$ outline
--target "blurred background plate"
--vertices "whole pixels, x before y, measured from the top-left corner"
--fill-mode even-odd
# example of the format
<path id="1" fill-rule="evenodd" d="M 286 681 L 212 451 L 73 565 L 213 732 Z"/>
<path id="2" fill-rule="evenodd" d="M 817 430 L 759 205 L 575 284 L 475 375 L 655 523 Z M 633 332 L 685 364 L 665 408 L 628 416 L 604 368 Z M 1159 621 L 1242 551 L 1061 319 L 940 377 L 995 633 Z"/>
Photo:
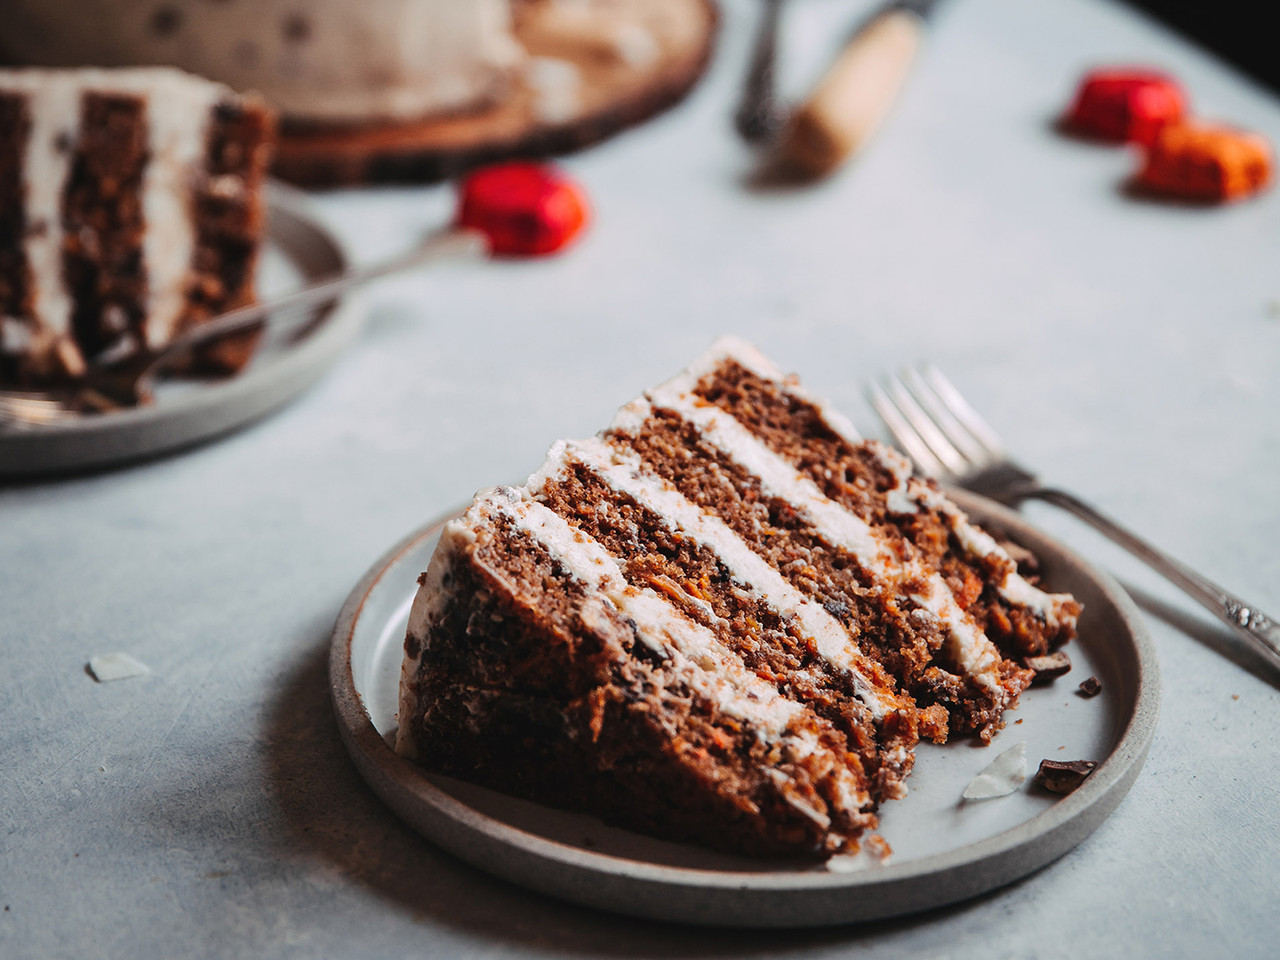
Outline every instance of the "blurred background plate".
<path id="1" fill-rule="evenodd" d="M 274 336 L 269 328 L 252 360 L 239 375 L 221 380 L 161 380 L 154 405 L 62 422 L 22 431 L 0 432 L 0 477 L 32 476 L 47 473 L 88 470 L 153 456 L 212 439 L 254 421 L 286 404 L 314 383 L 330 368 L 361 326 L 364 305 L 349 293 L 333 304 L 314 310 L 313 320 L 287 336 Z M 260 263 L 259 296 L 264 300 L 311 281 L 347 271 L 347 259 L 338 241 L 315 217 L 304 193 L 273 183 L 268 190 L 268 236 Z"/>

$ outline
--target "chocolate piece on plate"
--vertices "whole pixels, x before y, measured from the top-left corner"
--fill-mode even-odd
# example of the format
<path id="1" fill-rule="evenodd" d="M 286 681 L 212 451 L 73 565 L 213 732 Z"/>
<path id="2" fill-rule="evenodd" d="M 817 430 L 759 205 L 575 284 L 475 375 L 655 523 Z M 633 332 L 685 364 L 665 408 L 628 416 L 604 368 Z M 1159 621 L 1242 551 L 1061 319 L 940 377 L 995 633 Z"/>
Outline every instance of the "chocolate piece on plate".
<path id="1" fill-rule="evenodd" d="M 1041 762 L 1034 781 L 1037 785 L 1050 792 L 1063 795 L 1070 794 L 1082 784 L 1097 766 L 1096 762 L 1086 760 L 1066 761 L 1055 761 L 1046 759 Z"/>
<path id="2" fill-rule="evenodd" d="M 1071 662 L 1067 654 L 1063 651 L 1057 651 L 1046 655 L 1024 657 L 1022 661 L 1023 666 L 1035 672 L 1033 684 L 1038 685 L 1049 683 L 1071 670 Z"/>
<path id="3" fill-rule="evenodd" d="M 1091 676 L 1078 685 L 1078 695 L 1088 698 L 1096 697 L 1102 690 L 1102 684 L 1096 676 Z"/>

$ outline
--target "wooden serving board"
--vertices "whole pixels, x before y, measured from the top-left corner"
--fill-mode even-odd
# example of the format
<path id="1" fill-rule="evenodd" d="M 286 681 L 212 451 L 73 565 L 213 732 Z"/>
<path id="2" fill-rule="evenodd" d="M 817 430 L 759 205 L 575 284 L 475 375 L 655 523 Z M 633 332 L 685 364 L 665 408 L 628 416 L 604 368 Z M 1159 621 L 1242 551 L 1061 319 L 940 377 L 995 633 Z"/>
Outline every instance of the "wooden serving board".
<path id="1" fill-rule="evenodd" d="M 366 184 L 429 182 L 448 178 L 474 166 L 516 157 L 542 157 L 570 152 L 590 145 L 649 118 L 680 101 L 703 74 L 711 56 L 719 18 L 712 0 L 593 0 L 607 10 L 608 36 L 564 32 L 545 4 L 528 3 L 516 18 L 516 35 L 534 60 L 534 68 L 518 75 L 508 93 L 495 104 L 475 111 L 428 118 L 418 121 L 342 127 L 292 124 L 285 118 L 274 168 L 276 176 L 301 186 L 323 188 Z M 549 111 L 547 89 L 536 84 L 537 67 L 571 64 L 581 77 L 570 103 Z M 627 37 L 639 40 L 625 56 L 618 53 Z"/>

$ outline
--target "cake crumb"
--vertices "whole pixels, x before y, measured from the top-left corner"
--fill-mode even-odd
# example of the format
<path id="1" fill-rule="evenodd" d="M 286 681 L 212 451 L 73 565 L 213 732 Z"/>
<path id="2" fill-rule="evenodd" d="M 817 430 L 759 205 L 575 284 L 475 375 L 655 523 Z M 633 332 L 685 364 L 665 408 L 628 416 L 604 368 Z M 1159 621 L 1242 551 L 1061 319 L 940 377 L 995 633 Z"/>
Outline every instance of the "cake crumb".
<path id="1" fill-rule="evenodd" d="M 102 683 L 131 678 L 148 674 L 152 671 L 147 666 L 126 653 L 114 652 L 108 654 L 93 656 L 88 663 L 88 667 L 95 680 Z"/>
<path id="2" fill-rule="evenodd" d="M 1096 676 L 1091 676 L 1078 685 L 1078 694 L 1083 697 L 1090 698 L 1097 696 L 1102 690 L 1102 684 Z"/>
<path id="3" fill-rule="evenodd" d="M 961 796 L 966 800 L 981 800 L 1006 796 L 1013 793 L 1026 780 L 1026 742 L 1018 742 L 1000 754 L 968 784 Z"/>
<path id="4" fill-rule="evenodd" d="M 888 842 L 878 834 L 870 834 L 855 852 L 833 855 L 825 861 L 825 868 L 829 873 L 854 873 L 876 866 L 888 865 L 894 852 Z"/>
<path id="5" fill-rule="evenodd" d="M 865 840 L 865 845 L 869 853 L 874 857 L 882 864 L 887 864 L 893 855 L 893 851 L 888 841 L 878 834 L 872 834 Z"/>

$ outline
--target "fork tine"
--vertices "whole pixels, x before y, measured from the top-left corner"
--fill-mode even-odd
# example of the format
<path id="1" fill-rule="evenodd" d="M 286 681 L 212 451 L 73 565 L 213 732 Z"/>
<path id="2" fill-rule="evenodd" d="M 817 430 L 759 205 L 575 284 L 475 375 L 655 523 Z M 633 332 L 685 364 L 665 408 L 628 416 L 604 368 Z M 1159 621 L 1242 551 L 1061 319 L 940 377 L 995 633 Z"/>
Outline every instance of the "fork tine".
<path id="1" fill-rule="evenodd" d="M 904 377 L 907 387 L 931 418 L 938 428 L 969 462 L 970 469 L 979 469 L 990 464 L 992 457 L 992 452 L 961 423 L 939 395 L 926 381 L 918 368 L 907 369 Z"/>
<path id="2" fill-rule="evenodd" d="M 923 368 L 923 377 L 959 422 L 970 432 L 972 436 L 985 446 L 992 459 L 1002 459 L 1006 457 L 1006 452 L 1003 442 L 995 431 L 968 403 L 956 387 L 933 364 L 926 364 Z"/>
<path id="3" fill-rule="evenodd" d="M 914 398 L 901 379 L 896 377 L 888 377 L 888 394 L 904 417 L 909 421 L 916 432 L 938 460 L 945 464 L 949 471 L 956 474 L 968 471 L 969 465 L 965 457 L 947 438 L 929 415 Z"/>
<path id="4" fill-rule="evenodd" d="M 867 389 L 867 395 L 872 405 L 898 442 L 906 451 L 915 463 L 916 467 L 924 474 L 939 477 L 946 477 L 952 475 L 952 471 L 935 456 L 913 427 L 899 411 L 894 403 L 879 385 L 873 383 Z"/>

